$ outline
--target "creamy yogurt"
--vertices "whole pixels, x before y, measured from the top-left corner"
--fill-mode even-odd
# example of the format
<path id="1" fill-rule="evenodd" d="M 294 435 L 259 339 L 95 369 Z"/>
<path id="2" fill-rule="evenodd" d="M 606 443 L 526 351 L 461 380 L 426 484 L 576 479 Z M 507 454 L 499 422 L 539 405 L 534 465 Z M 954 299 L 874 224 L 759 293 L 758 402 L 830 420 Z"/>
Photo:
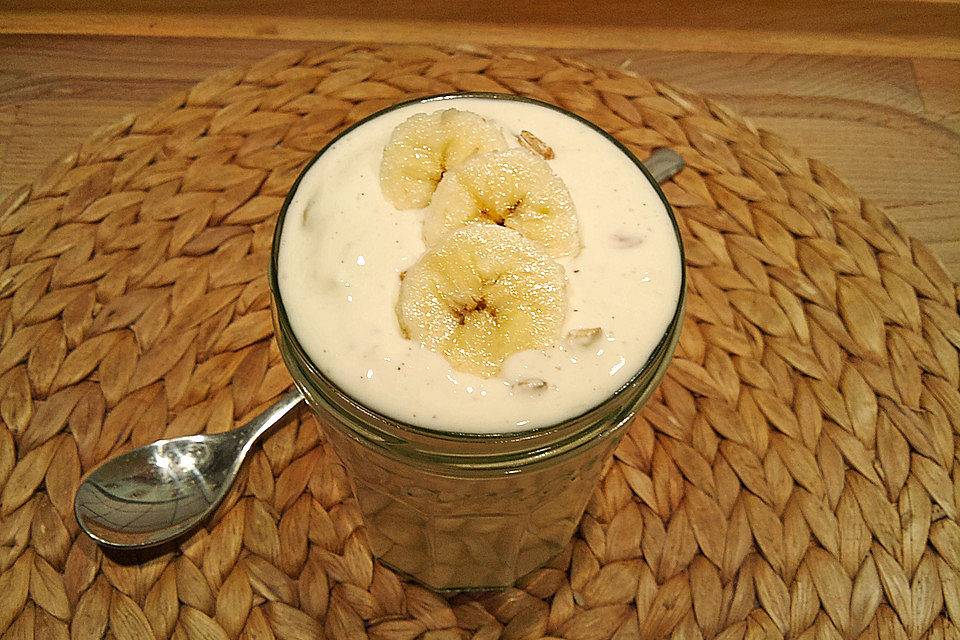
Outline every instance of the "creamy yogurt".
<path id="1" fill-rule="evenodd" d="M 677 308 L 682 278 L 680 253 L 672 223 L 656 191 L 627 155 L 596 130 L 558 111 L 527 102 L 473 97 L 459 97 L 404 106 L 379 116 L 341 137 L 318 158 L 302 179 L 288 207 L 280 237 L 277 275 L 281 300 L 294 333 L 308 355 L 332 382 L 367 407 L 397 420 L 441 431 L 496 433 L 543 427 L 583 413 L 614 393 L 640 370 L 663 336 Z M 500 125 L 511 144 L 525 128 L 556 151 L 549 165 L 566 183 L 577 211 L 583 248 L 577 257 L 558 259 L 566 271 L 568 306 L 564 328 L 554 347 L 524 351 L 507 358 L 498 377 L 484 378 L 453 370 L 443 356 L 402 337 L 395 312 L 400 275 L 423 255 L 422 211 L 399 211 L 382 198 L 379 183 L 380 157 L 394 127 L 414 114 L 453 108 L 472 111 Z M 585 345 L 561 337 L 572 330 L 601 327 L 602 337 Z M 547 387 L 517 382 L 543 380 Z"/>

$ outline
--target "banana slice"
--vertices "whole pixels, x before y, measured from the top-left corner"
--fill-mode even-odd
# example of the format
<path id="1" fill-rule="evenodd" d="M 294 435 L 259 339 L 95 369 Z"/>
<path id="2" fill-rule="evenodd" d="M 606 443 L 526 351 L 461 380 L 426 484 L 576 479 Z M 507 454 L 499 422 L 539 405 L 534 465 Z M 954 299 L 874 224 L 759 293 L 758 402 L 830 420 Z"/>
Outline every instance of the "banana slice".
<path id="1" fill-rule="evenodd" d="M 517 149 L 482 154 L 447 172 L 436 189 L 424 220 L 424 239 L 428 247 L 436 245 L 449 233 L 467 224 L 477 222 L 500 225 L 515 229 L 552 257 L 575 255 L 580 249 L 577 217 L 570 194 L 562 180 L 554 174 L 545 160 L 523 149 Z"/>
<path id="2" fill-rule="evenodd" d="M 547 347 L 558 336 L 565 313 L 565 289 L 563 268 L 537 249 L 535 245 L 515 231 L 494 225 L 477 224 L 460 229 L 446 238 L 440 245 L 424 254 L 403 276 L 396 310 L 403 335 L 443 354 L 454 369 L 486 377 L 497 375 L 505 357 L 522 350 Z"/>
<path id="3" fill-rule="evenodd" d="M 421 208 L 426 206 L 445 172 L 479 153 L 507 149 L 508 143 L 497 126 L 474 113 L 455 109 L 448 109 L 430 114 L 416 114 L 396 127 L 383 153 L 380 176 L 381 189 L 386 200 L 399 209 Z"/>

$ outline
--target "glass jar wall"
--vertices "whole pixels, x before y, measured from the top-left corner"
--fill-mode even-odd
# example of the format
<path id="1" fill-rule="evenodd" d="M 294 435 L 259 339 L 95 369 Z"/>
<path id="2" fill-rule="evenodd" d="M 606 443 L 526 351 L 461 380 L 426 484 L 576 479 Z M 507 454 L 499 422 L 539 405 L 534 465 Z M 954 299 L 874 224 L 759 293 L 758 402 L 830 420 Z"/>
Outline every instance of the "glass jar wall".
<path id="1" fill-rule="evenodd" d="M 433 430 L 399 421 L 370 409 L 340 389 L 307 354 L 290 325 L 277 281 L 278 248 L 285 215 L 298 180 L 280 214 L 271 258 L 270 277 L 276 334 L 282 357 L 331 444 L 344 463 L 355 491 L 374 552 L 384 563 L 435 589 L 493 588 L 507 586 L 560 553 L 570 539 L 604 467 L 631 420 L 659 382 L 672 355 L 679 334 L 684 304 L 683 284 L 673 317 L 644 366 L 625 384 L 589 411 L 551 426 L 501 434 L 462 433 Z M 606 133 L 602 134 L 626 153 L 651 183 L 656 184 L 641 164 Z M 514 96 L 470 94 L 509 100 L 532 101 Z M 657 188 L 671 221 L 673 213 Z M 678 246 L 680 233 L 673 222 Z"/>

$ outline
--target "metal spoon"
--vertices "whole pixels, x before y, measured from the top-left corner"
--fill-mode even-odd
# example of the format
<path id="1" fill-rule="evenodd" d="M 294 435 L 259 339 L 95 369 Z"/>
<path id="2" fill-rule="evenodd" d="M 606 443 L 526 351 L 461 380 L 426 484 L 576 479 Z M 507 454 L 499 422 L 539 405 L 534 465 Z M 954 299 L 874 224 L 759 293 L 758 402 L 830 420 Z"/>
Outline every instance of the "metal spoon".
<path id="1" fill-rule="evenodd" d="M 232 485 L 243 461 L 253 444 L 304 398 L 295 387 L 263 413 L 242 427 L 220 434 L 190 436 L 160 441 L 138 448 L 107 461 L 89 474 L 79 487 L 75 497 L 74 510 L 80 527 L 98 543 L 115 548 L 140 548 L 154 546 L 175 539 L 200 523 L 216 508 Z M 671 149 L 660 149 L 642 163 L 659 183 L 678 173 L 685 166 L 682 158 Z"/>
<path id="2" fill-rule="evenodd" d="M 135 449 L 109 460 L 90 473 L 79 487 L 74 500 L 74 511 L 80 527 L 98 543 L 115 548 L 138 548 L 154 546 L 178 537 L 197 525 L 216 508 L 232 485 L 244 459 L 254 443 L 303 400 L 301 392 L 295 387 L 263 413 L 239 428 L 219 434 L 189 436 L 160 441 Z"/>

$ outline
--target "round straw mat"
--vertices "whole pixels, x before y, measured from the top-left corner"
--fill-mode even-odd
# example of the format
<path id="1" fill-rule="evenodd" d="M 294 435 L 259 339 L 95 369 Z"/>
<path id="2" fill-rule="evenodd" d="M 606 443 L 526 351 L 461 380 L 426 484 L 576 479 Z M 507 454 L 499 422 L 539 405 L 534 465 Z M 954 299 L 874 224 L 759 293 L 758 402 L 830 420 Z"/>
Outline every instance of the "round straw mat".
<path id="1" fill-rule="evenodd" d="M 100 132 L 2 205 L 0 219 L 0 630 L 9 638 L 235 638 L 510 639 L 556 637 L 583 640 L 614 638 L 957 638 L 960 621 L 960 496 L 957 289 L 923 246 L 901 234 L 877 208 L 861 199 L 827 169 L 713 102 L 668 85 L 550 57 L 375 46 L 281 53 L 248 68 L 230 69 Z M 659 145 L 680 151 L 689 167 L 663 188 L 678 212 L 690 273 L 687 316 L 675 361 L 661 387 L 618 448 L 566 553 L 506 591 L 441 597 L 401 579 L 373 559 L 349 481 L 313 419 L 302 413 L 264 442 L 215 519 L 182 544 L 142 555 L 109 555 L 79 533 L 70 506 L 80 477 L 103 459 L 157 438 L 225 430 L 257 413 L 291 383 L 272 340 L 266 267 L 274 221 L 285 193 L 306 161 L 341 128 L 378 109 L 407 98 L 457 89 L 516 92 L 565 106 L 612 132 L 642 157 Z"/>

